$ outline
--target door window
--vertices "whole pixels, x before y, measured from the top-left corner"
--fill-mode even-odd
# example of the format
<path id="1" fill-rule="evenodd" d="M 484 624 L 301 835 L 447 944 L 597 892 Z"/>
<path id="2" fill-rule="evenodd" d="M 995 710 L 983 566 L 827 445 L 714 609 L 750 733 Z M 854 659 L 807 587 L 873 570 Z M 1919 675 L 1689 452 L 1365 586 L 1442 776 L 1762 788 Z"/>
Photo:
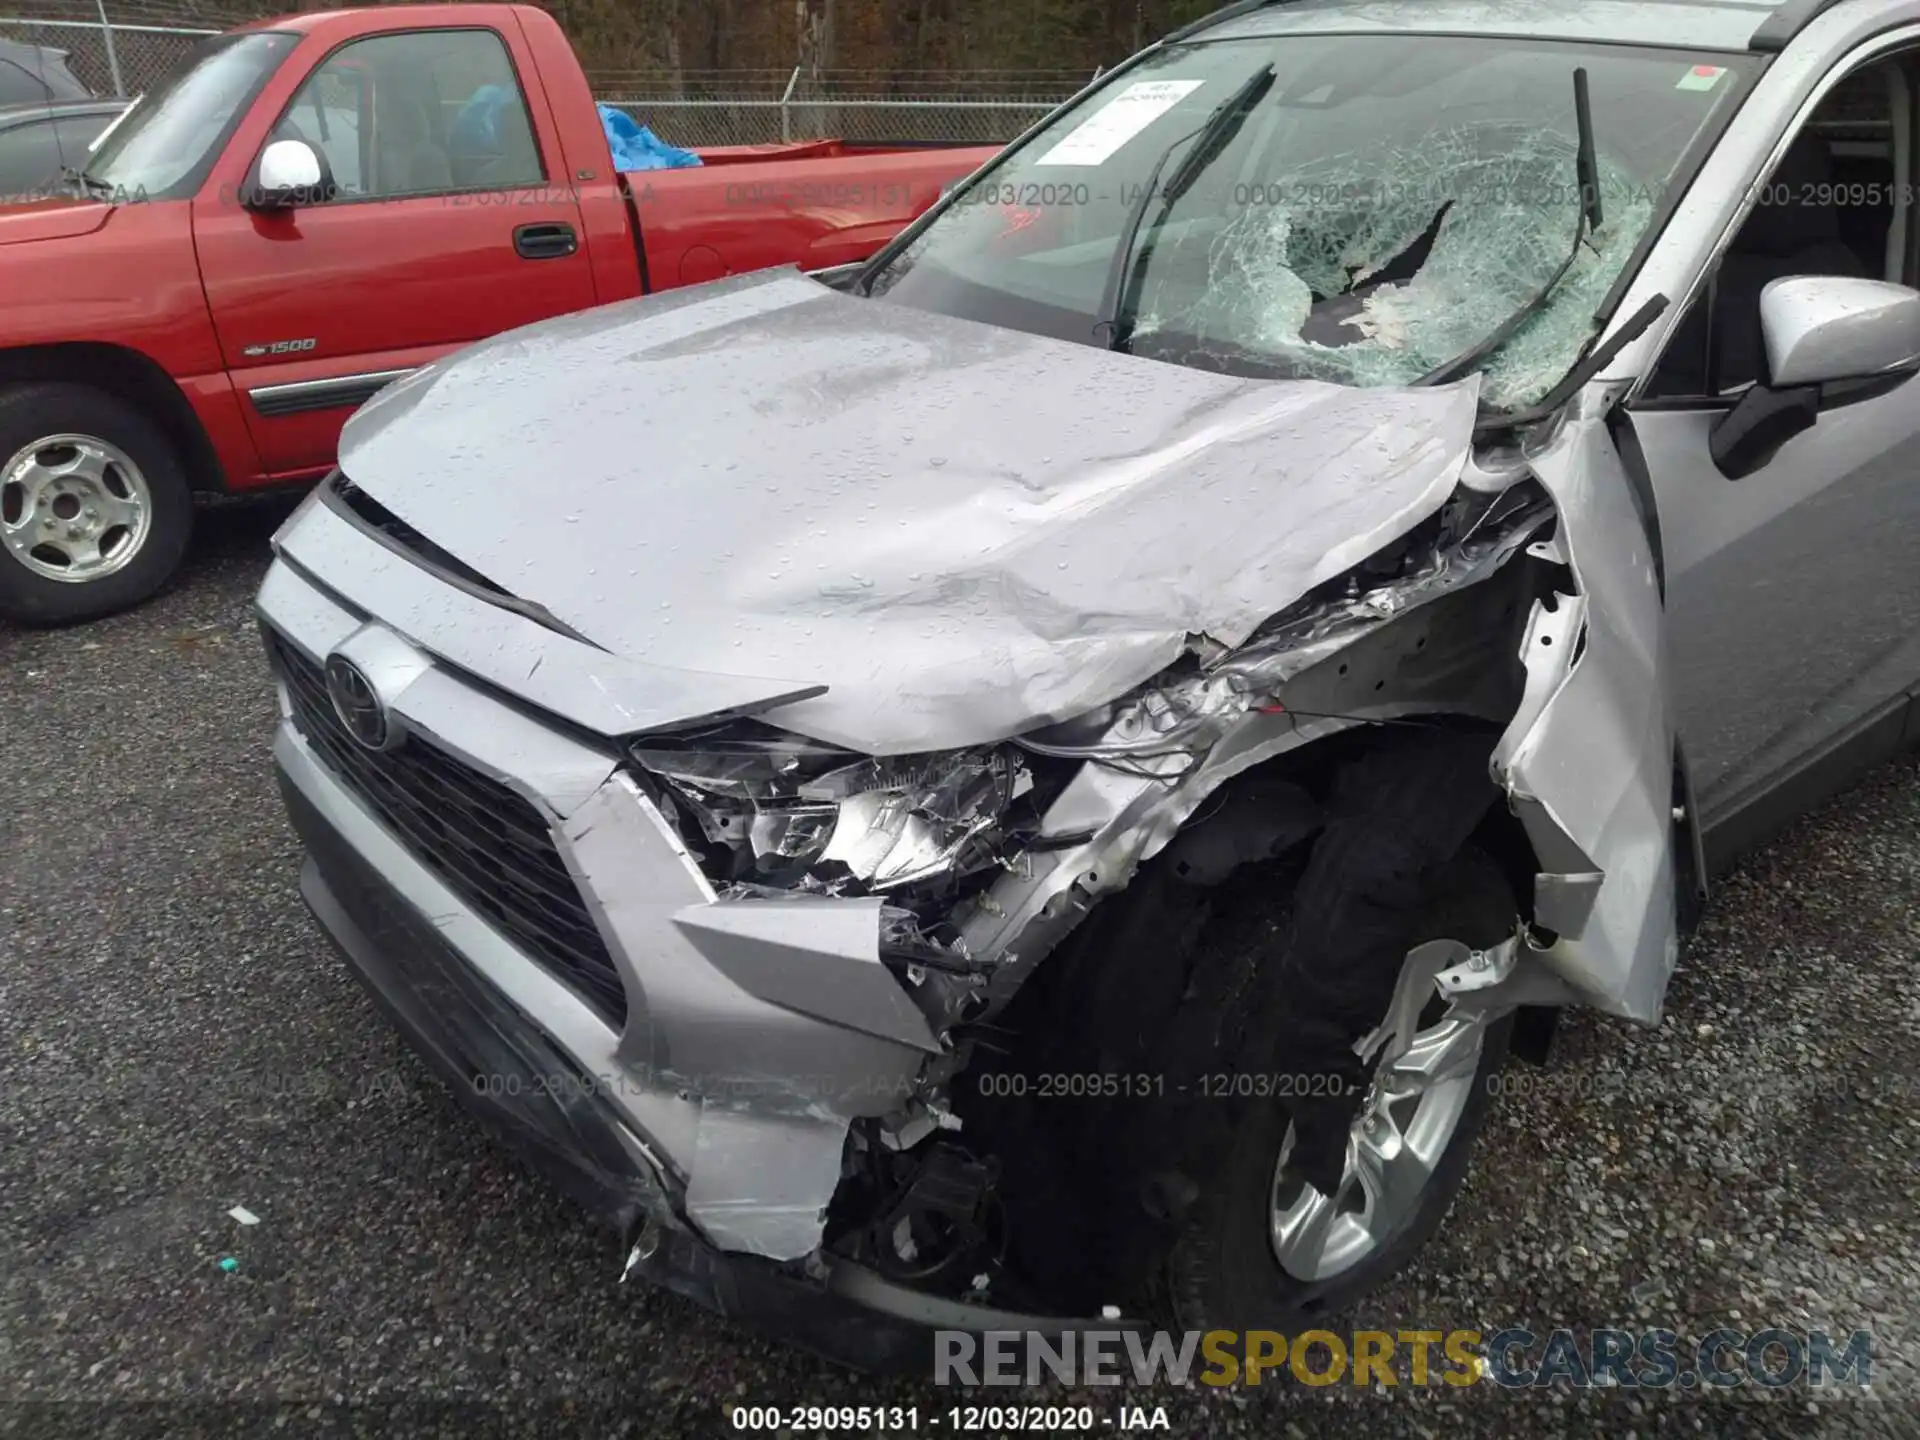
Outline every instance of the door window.
<path id="1" fill-rule="evenodd" d="M 1914 101 L 1909 82 L 1910 55 L 1902 54 L 1871 64 L 1847 77 L 1822 101 L 1760 188 L 1755 204 L 1677 330 L 1650 382 L 1648 398 L 1696 400 L 1731 396 L 1766 377 L 1759 311 L 1759 294 L 1771 280 L 1804 275 L 1870 276 L 1912 284 L 1913 174 L 1896 172 L 1896 131 L 1914 127 Z"/>
<path id="2" fill-rule="evenodd" d="M 0 201 L 21 202 L 40 197 L 51 183 L 58 178 L 60 161 L 56 150 L 51 125 L 36 121 L 0 131 Z"/>
<path id="3" fill-rule="evenodd" d="M 325 154 L 337 185 L 337 200 L 372 199 L 537 185 L 546 178 L 510 56 L 498 35 L 485 29 L 382 35 L 352 43 L 331 54 L 298 91 L 271 138 L 304 140 Z"/>

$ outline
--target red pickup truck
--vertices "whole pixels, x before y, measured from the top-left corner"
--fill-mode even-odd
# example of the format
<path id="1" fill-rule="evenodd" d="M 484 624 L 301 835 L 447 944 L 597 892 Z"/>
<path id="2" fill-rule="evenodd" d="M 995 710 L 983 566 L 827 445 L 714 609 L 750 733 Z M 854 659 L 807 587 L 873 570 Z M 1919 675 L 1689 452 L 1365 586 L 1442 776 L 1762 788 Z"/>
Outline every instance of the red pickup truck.
<path id="1" fill-rule="evenodd" d="M 315 480 L 329 470 L 344 419 L 388 381 L 470 342 L 547 317 L 743 271 L 791 263 L 817 270 L 866 258 L 993 149 L 859 148 L 836 142 L 699 151 L 700 167 L 620 172 L 583 72 L 553 18 L 527 5 L 440 4 L 312 13 L 250 24 L 209 40 L 109 129 L 71 180 L 74 194 L 0 209 L 0 615 L 39 623 L 104 615 L 152 595 L 174 571 L 188 542 L 195 493 L 236 493 Z"/>

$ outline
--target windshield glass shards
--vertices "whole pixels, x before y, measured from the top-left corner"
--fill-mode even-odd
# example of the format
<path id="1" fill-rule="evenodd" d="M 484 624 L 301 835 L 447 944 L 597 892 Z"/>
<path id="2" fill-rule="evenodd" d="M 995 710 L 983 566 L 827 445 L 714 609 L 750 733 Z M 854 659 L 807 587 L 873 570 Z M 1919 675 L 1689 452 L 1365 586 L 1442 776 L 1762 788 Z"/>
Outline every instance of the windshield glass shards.
<path id="1" fill-rule="evenodd" d="M 1241 40 L 1169 47 L 1063 113 L 968 185 L 906 249 L 876 270 L 867 293 L 894 302 L 1100 345 L 1114 340 L 1112 276 L 1124 266 L 1127 281 L 1119 337 L 1134 354 L 1238 374 L 1306 377 L 1359 386 L 1411 385 L 1466 356 L 1482 374 L 1485 403 L 1507 410 L 1537 399 L 1567 371 L 1592 333 L 1594 312 L 1632 256 L 1689 149 L 1705 130 L 1725 122 L 1746 59 L 1545 42 L 1369 34 Z M 1270 67 L 1274 73 L 1213 155 L 1178 188 L 1162 177 L 1165 157 Z M 1574 71 L 1586 71 L 1594 168 L 1583 165 Z M 1598 224 L 1583 225 L 1583 172 L 1598 176 Z"/>

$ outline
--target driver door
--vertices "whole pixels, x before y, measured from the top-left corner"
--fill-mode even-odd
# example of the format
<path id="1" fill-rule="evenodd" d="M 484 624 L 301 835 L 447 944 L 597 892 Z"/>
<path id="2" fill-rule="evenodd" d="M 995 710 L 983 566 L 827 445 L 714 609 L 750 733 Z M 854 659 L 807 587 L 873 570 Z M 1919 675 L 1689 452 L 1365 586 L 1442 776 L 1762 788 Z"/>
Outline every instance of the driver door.
<path id="1" fill-rule="evenodd" d="M 1703 819 L 1719 856 L 1745 846 L 1898 744 L 1907 694 L 1920 667 L 1920 383 L 1830 409 L 1746 479 L 1727 480 L 1709 456 L 1709 435 L 1746 386 L 1765 373 L 1757 300 L 1766 281 L 1801 274 L 1844 274 L 1916 284 L 1916 215 L 1909 213 L 1914 171 L 1895 172 L 1895 158 L 1914 154 L 1916 48 L 1850 58 L 1777 163 L 1695 307 L 1683 321 L 1631 416 L 1657 498 L 1665 551 L 1668 629 L 1676 716 Z"/>
<path id="2" fill-rule="evenodd" d="M 303 81 L 277 119 L 270 139 L 300 139 L 325 154 L 339 189 L 333 200 L 280 211 L 254 212 L 218 194 L 195 200 L 194 224 L 205 288 L 218 339 L 266 470 L 276 478 L 301 479 L 331 466 L 341 427 L 354 410 L 391 379 L 468 343 L 545 318 L 589 307 L 597 298 L 577 200 L 550 118 L 527 98 L 535 73 L 519 31 L 476 27 L 385 32 L 349 41 L 328 54 Z"/>

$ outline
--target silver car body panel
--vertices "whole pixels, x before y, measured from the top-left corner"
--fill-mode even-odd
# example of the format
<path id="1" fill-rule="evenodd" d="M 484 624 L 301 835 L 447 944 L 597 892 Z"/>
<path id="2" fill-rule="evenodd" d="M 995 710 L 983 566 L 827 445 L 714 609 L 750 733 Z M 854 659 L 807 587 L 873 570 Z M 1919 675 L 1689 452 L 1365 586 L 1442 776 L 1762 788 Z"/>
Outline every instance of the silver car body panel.
<path id="1" fill-rule="evenodd" d="M 1707 4 L 1699 0 L 1586 0 L 1576 7 L 1550 0 L 1422 0 L 1417 11 L 1417 28 L 1422 34 L 1566 39 L 1714 50 L 1745 50 L 1755 32 L 1780 6 L 1767 0 L 1728 0 Z M 1270 35 L 1349 34 L 1409 29 L 1409 9 L 1405 4 L 1360 0 L 1297 0 L 1263 9 L 1205 32 L 1207 40 Z"/>
<path id="2" fill-rule="evenodd" d="M 746 277 L 516 331 L 400 381 L 355 417 L 342 444 L 347 473 L 442 547 L 591 639 L 584 644 L 440 581 L 319 505 L 290 521 L 260 603 L 265 620 L 317 659 L 374 623 L 415 647 L 428 663 L 390 703 L 408 728 L 497 775 L 543 807 L 621 970 L 631 1008 L 620 1033 L 436 883 L 283 724 L 275 749 L 282 768 L 493 984 L 592 1074 L 616 1074 L 610 1097 L 664 1171 L 685 1180 L 687 1216 L 721 1247 L 792 1259 L 816 1246 L 851 1120 L 891 1115 L 943 1056 L 937 1027 L 877 959 L 878 906 L 865 900 L 721 900 L 602 738 L 745 707 L 797 732 L 879 753 L 1007 738 L 1116 698 L 1189 649 L 1223 669 L 1262 621 L 1437 511 L 1458 483 L 1497 493 L 1502 477 L 1467 454 L 1474 389 L 1350 392 L 1293 382 L 1241 382 L 850 299 L 788 273 Z M 1265 680 L 1331 687 L 1338 654 L 1356 681 L 1401 680 L 1377 699 L 1297 714 L 1243 714 L 1197 766 L 1153 759 L 1134 773 L 1089 761 L 1045 816 L 1058 847 L 1028 854 L 966 919 L 966 949 L 1012 982 L 1234 774 L 1341 729 L 1433 706 L 1507 721 L 1492 766 L 1536 853 L 1536 923 L 1491 991 L 1514 1000 L 1581 1001 L 1639 1021 L 1657 1018 L 1676 949 L 1669 631 L 1683 656 L 1750 599 L 1704 583 L 1753 534 L 1783 566 L 1788 511 L 1913 433 L 1891 396 L 1792 442 L 1845 450 L 1815 471 L 1785 465 L 1736 487 L 1698 472 L 1707 419 L 1637 407 L 1638 389 L 1792 133 L 1850 59 L 1914 37 L 1910 2 L 1856 0 L 1815 20 L 1762 75 L 1613 312 L 1618 325 L 1658 293 L 1675 303 L 1578 396 L 1522 467 L 1552 498 L 1557 525 L 1520 538 L 1570 583 L 1521 628 L 1521 691 L 1509 696 L 1398 648 L 1406 614 L 1458 605 L 1459 635 L 1504 562 L 1390 612 L 1331 616 L 1344 624 L 1258 658 Z M 1445 4 L 1422 10 L 1422 29 L 1569 36 L 1719 46 L 1743 44 L 1769 6 Z M 1714 713 L 1753 712 L 1754 732 L 1717 746 L 1682 665 L 1679 723 L 1710 797 L 1755 746 L 1780 745 L 1778 676 L 1719 675 Z M 1604 417 L 1628 405 L 1653 471 L 1669 588 L 1664 620 L 1652 551 Z M 1368 29 L 1375 6 L 1281 6 L 1233 23 L 1243 34 Z M 1911 680 L 1905 636 L 1881 636 L 1880 668 Z M 585 738 L 529 720 L 513 699 L 571 722 Z M 1885 548 L 1868 548 L 1863 585 L 1891 575 Z M 633 449 L 608 445 L 617 418 Z"/>
<path id="3" fill-rule="evenodd" d="M 1361 390 L 1307 381 L 1279 385 L 1190 370 L 997 327 L 853 299 L 790 271 L 769 271 L 704 287 L 666 307 L 646 300 L 582 312 L 484 342 L 391 387 L 348 423 L 340 461 L 353 482 L 504 589 L 537 603 L 610 652 L 660 667 L 705 675 L 717 690 L 749 694 L 800 658 L 826 694 L 765 714 L 768 723 L 877 755 L 995 741 L 1087 710 L 1159 672 L 1200 636 L 1231 648 L 1265 619 L 1438 510 L 1466 462 L 1478 381 L 1422 390 Z M 654 703 L 622 702 L 660 722 L 695 718 L 684 696 L 664 691 Z M 488 678 L 516 691 L 530 651 L 489 662 Z M 499 523 L 525 505 L 529 483 L 538 485 L 537 525 Z M 429 647 L 460 643 L 439 630 Z"/>
<path id="4" fill-rule="evenodd" d="M 618 746 L 541 726 L 514 699 L 613 737 L 635 723 L 695 718 L 819 678 L 767 682 L 621 658 L 438 579 L 326 504 L 310 504 L 276 537 L 281 554 L 260 596 L 264 619 L 317 661 L 376 628 L 423 659 L 399 693 L 381 696 L 400 725 L 511 785 L 545 812 L 618 968 L 630 1006 L 618 1035 L 532 960 L 494 938 L 484 970 L 531 1017 L 590 1073 L 618 1077 L 606 1093 L 684 1187 L 687 1217 L 717 1246 L 791 1260 L 816 1247 L 851 1119 L 901 1113 L 942 1044 L 925 1014 L 878 958 L 879 901 L 800 896 L 784 901 L 719 899 L 668 823 L 620 768 Z M 1264 465 L 1317 522 L 1311 563 L 1276 564 L 1255 592 L 1229 563 L 1210 587 L 1209 546 L 1229 524 L 1196 500 L 1181 527 L 1162 509 L 1153 522 L 1161 553 L 1103 558 L 1096 546 L 1075 586 L 1146 586 L 1129 626 L 1013 585 L 998 609 L 964 584 L 902 635 L 876 626 L 865 643 L 884 657 L 900 709 L 884 710 L 870 682 L 857 690 L 866 712 L 820 710 L 837 692 L 768 713 L 781 724 L 809 709 L 827 738 L 928 749 L 928 734 L 901 717 L 939 690 L 923 681 L 920 635 L 983 626 L 1003 637 L 1047 614 L 1048 644 L 1025 653 L 1054 667 L 1047 695 L 1079 694 L 1074 709 L 1109 700 L 1174 657 L 1201 626 L 1216 674 L 1287 686 L 1300 705 L 1336 718 L 1238 716 L 1203 764 L 1173 784 L 1088 763 L 1046 817 L 1049 831 L 1093 830 L 1086 842 L 1034 854 L 999 881 L 963 931 L 969 953 L 997 964 L 1006 991 L 1100 895 L 1121 888 L 1212 792 L 1245 769 L 1346 727 L 1441 707 L 1498 721 L 1514 711 L 1479 658 L 1500 597 L 1485 583 L 1539 528 L 1534 521 L 1501 545 L 1439 560 L 1416 581 L 1319 616 L 1308 631 L 1232 650 L 1263 617 L 1426 518 L 1455 487 L 1464 469 L 1474 390 L 1356 393 L 1372 405 L 1328 408 L 1335 386 L 1231 386 L 1198 407 L 1216 422 L 1195 427 L 1193 403 L 1167 405 L 1141 448 L 1157 461 L 1073 459 L 1075 514 L 1097 535 L 1146 524 L 1107 468 L 1132 478 L 1207 473 L 1210 445 L 1241 469 Z M 1504 993 L 1638 1012 L 1643 956 L 1672 942 L 1627 931 L 1631 895 L 1661 911 L 1662 834 L 1631 828 L 1647 808 L 1605 789 L 1587 800 L 1566 783 L 1564 755 L 1592 743 L 1658 745 L 1658 730 L 1629 724 L 1616 733 L 1575 704 L 1551 704 L 1576 678 L 1611 714 L 1633 713 L 1607 687 L 1651 680 L 1615 658 L 1613 639 L 1645 621 L 1638 613 L 1608 628 L 1576 664 L 1577 636 L 1530 667 L 1545 698 L 1504 766 L 1516 803 L 1556 868 L 1540 882 L 1549 897 L 1589 883 L 1593 923 L 1568 930 L 1555 950 L 1523 957 Z M 504 552 L 472 550 L 497 504 L 431 481 L 435 430 L 412 433 L 426 399 L 418 392 L 377 428 L 371 406 L 345 459 L 355 480 L 467 563 L 504 564 Z M 667 583 L 582 585 L 605 551 L 565 568 L 501 576 L 582 633 L 611 640 Z M 948 743 L 992 737 L 1044 713 L 1036 688 L 1014 685 L 1002 709 L 972 706 L 937 733 Z M 333 815 L 378 828 L 287 725 L 279 758 Z M 1316 463 L 1343 456 L 1379 478 L 1283 462 L 1316 409 L 1334 430 L 1356 413 L 1364 446 L 1306 445 Z M 1299 532 L 1256 497 L 1235 533 L 1240 550 L 1300 558 Z M 1573 479 L 1565 522 L 1594 528 L 1593 552 L 1610 554 L 1619 517 Z M 1422 607 L 1461 606 L 1451 643 L 1427 643 L 1394 622 Z M 1065 546 L 1068 521 L 1042 497 L 1025 503 L 1047 547 Z M 776 414 L 823 381 L 787 357 L 795 392 L 769 383 Z M 968 550 L 934 552 L 922 527 L 919 566 L 963 570 Z M 483 923 L 448 893 L 431 900 L 461 935 Z M 831 686 L 837 633 L 782 652 L 820 657 Z M 1596 592 L 1640 599 L 1631 559 Z M 498 436 L 499 477 L 527 473 L 514 445 Z M 520 409 L 512 426 L 543 452 L 548 432 Z M 1620 770 L 1620 787 L 1634 786 L 1660 761 L 1636 758 Z M 899 344 L 890 313 L 869 305 L 861 313 L 887 316 L 873 354 Z M 985 689 L 1007 671 L 988 657 L 971 682 Z M 781 275 L 747 290 L 812 287 Z M 1060 572 L 1050 547 L 1032 578 Z M 621 536 L 605 519 L 581 535 Z M 1027 559 L 1016 528 L 1001 544 Z M 1082 658 L 1099 683 L 1068 673 Z M 922 363 L 950 358 L 933 344 Z"/>
<path id="5" fill-rule="evenodd" d="M 1669 709 L 1662 601 L 1647 533 L 1634 507 L 1633 490 L 1599 412 L 1611 398 L 1590 387 L 1547 448 L 1529 460 L 1564 522 L 1543 554 L 1569 565 L 1578 588 L 1551 611 L 1537 603 L 1522 645 L 1529 682 L 1520 709 L 1495 751 L 1494 762 L 1540 862 L 1534 897 L 1536 925 L 1557 937 L 1537 954 L 1597 1009 L 1643 1021 L 1656 1021 L 1678 952 L 1673 819 L 1673 732 Z"/>
<path id="6" fill-rule="evenodd" d="M 505 940 L 403 848 L 285 721 L 276 739 L 276 762 L 318 808 L 508 999 L 567 1051 L 664 1165 L 686 1182 L 689 1216 L 729 1247 L 787 1260 L 812 1250 L 838 1173 L 840 1145 L 851 1118 L 900 1106 L 935 1040 L 878 958 L 877 901 L 819 899 L 786 907 L 755 963 L 741 963 L 741 935 L 761 934 L 762 912 L 754 904 L 720 902 L 658 812 L 616 767 L 616 755 L 541 724 L 422 648 L 419 672 L 403 689 L 380 697 L 408 732 L 511 786 L 549 817 L 561 852 L 612 952 L 629 1000 L 628 1025 L 617 1032 L 570 989 Z M 309 657 L 329 656 L 377 623 L 331 597 L 309 577 L 318 571 L 364 595 L 388 551 L 322 506 L 310 506 L 281 534 L 281 554 L 260 594 L 259 609 L 272 628 Z M 528 621 L 445 586 L 439 600 L 483 644 L 503 643 Z"/>
<path id="7" fill-rule="evenodd" d="M 1659 293 L 1673 301 L 1659 322 L 1620 351 L 1602 379 L 1624 387 L 1655 492 L 1664 547 L 1675 725 L 1686 746 L 1703 827 L 1712 828 L 1778 783 L 1781 776 L 1902 702 L 1920 671 L 1920 569 L 1912 561 L 1910 537 L 1920 522 L 1920 496 L 1907 461 L 1920 430 L 1910 386 L 1835 412 L 1792 441 L 1758 474 L 1731 484 L 1712 466 L 1706 441 L 1719 409 L 1665 406 L 1642 398 L 1641 391 L 1780 161 L 1815 109 L 1854 68 L 1920 44 L 1920 14 L 1910 0 L 1853 0 L 1814 19 L 1770 65 L 1698 174 L 1617 309 L 1622 318 Z"/>

